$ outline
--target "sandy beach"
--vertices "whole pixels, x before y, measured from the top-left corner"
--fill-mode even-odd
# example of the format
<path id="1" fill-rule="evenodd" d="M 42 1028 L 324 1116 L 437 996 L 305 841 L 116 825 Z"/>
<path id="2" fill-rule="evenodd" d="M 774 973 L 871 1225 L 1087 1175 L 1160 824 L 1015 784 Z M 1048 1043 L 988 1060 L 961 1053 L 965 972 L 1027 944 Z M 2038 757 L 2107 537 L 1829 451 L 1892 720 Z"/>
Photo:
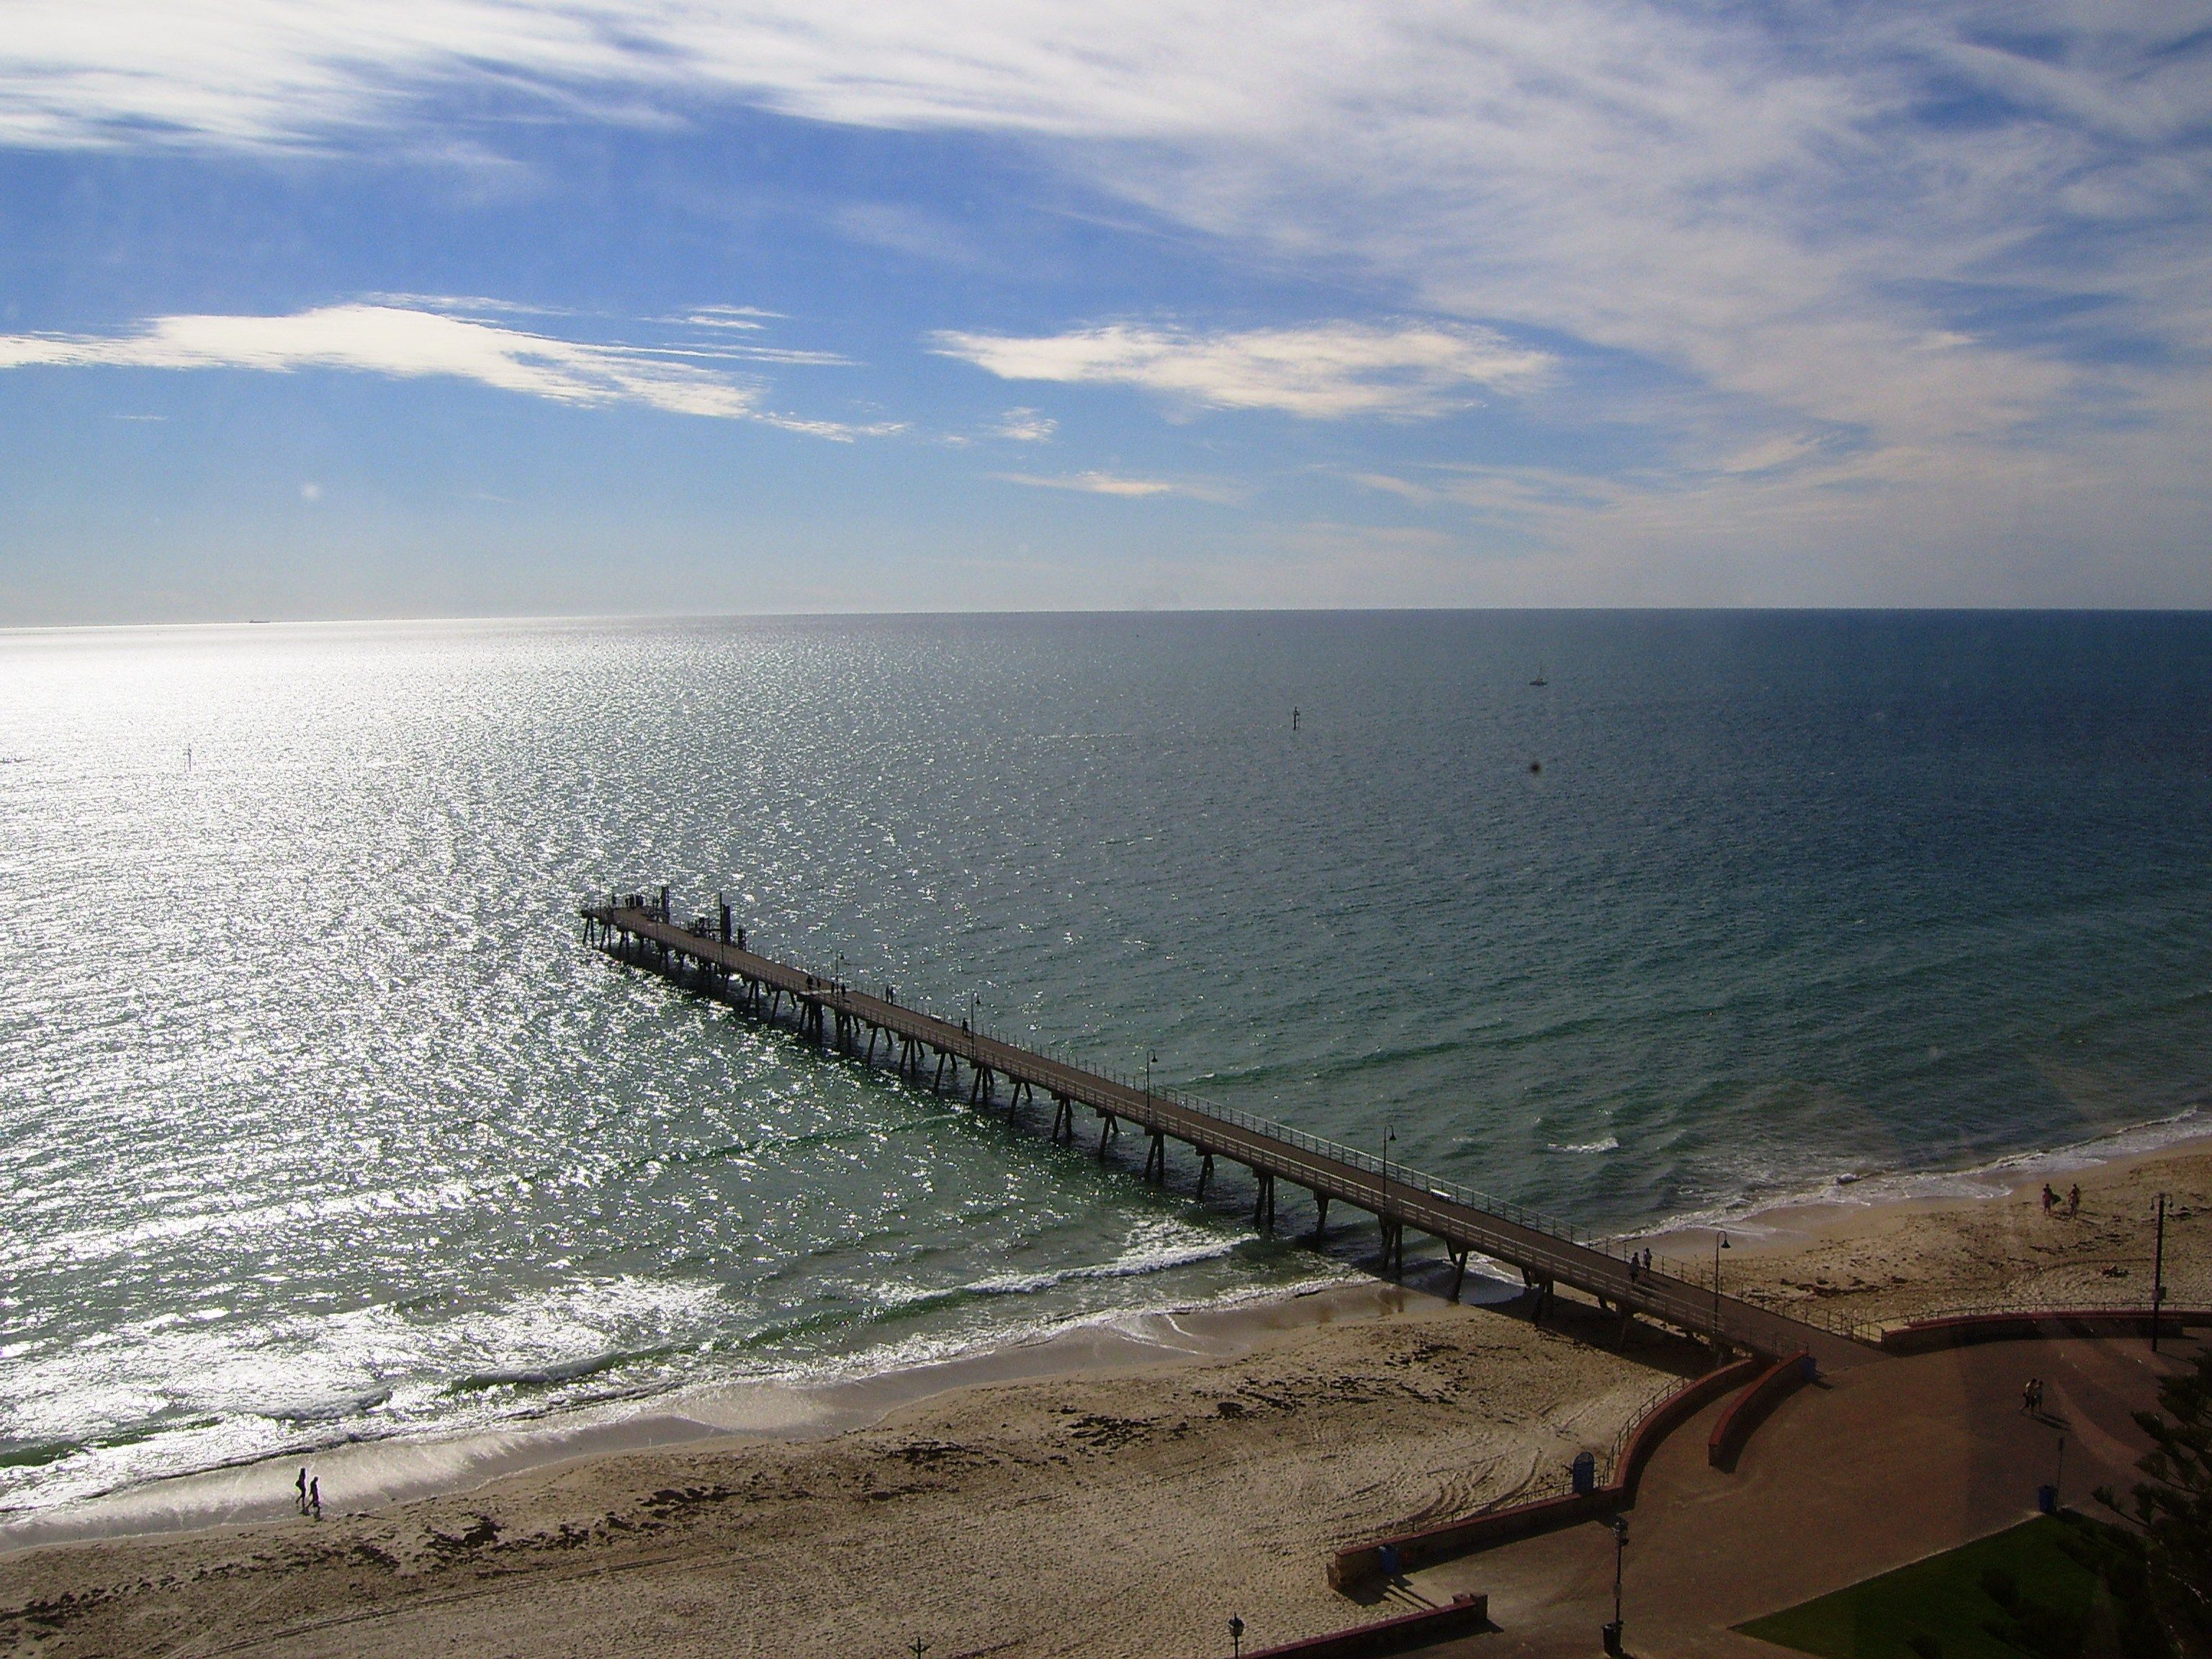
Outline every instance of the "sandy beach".
<path id="1" fill-rule="evenodd" d="M 1322 1561 L 1331 1547 L 1364 1534 L 1463 1513 L 1556 1478 L 1577 1449 L 1603 1449 L 1638 1406 L 1702 1358 L 1689 1341 L 1585 1316 L 1570 1303 L 1541 1330 L 1512 1308 L 1452 1307 L 1429 1295 L 1376 1285 L 1322 1292 L 1289 1305 L 1193 1316 L 1184 1351 L 1121 1349 L 1064 1373 L 973 1382 L 891 1406 L 866 1425 L 785 1438 L 718 1439 L 572 1460 L 453 1493 L 351 1512 L 343 1489 L 325 1483 L 327 1518 L 46 1545 L 0 1558 L 0 1638 L 28 1654 L 555 1655 L 890 1654 L 920 1638 L 933 1655 L 1165 1655 L 1212 1651 L 1232 1613 L 1246 1620 L 1250 1644 L 1286 1641 L 1374 1616 L 1327 1589 Z M 2205 1303 L 2212 1148 L 2201 1141 L 2066 1174 L 2083 1192 L 2079 1214 L 2045 1214 L 2037 1171 L 1998 1198 L 1874 1206 L 1826 1205 L 1768 1215 L 1728 1261 L 1730 1285 L 1887 1319 L 1978 1304 L 2111 1303 L 2148 1293 L 2150 1200 L 2169 1193 L 2168 1275 L 2176 1301 Z"/>
<path id="2" fill-rule="evenodd" d="M 2063 1155 L 2027 1162 L 2021 1173 L 1991 1171 L 1988 1198 L 1810 1205 L 1765 1212 L 1754 1230 L 1735 1236 L 1723 1267 L 1724 1283 L 1782 1309 L 1813 1304 L 1855 1320 L 1881 1321 L 1986 1309 L 2149 1304 L 2156 1207 L 2160 1192 L 2168 1198 L 2165 1266 L 2168 1300 L 2172 1305 L 2212 1306 L 2212 1140 L 2199 1139 L 2081 1168 Z M 1662 1244 L 1692 1261 L 1709 1233 L 1677 1236 Z M 2047 1212 L 2040 1196 L 2047 1182 L 2062 1201 Z M 2066 1202 L 2076 1184 L 2081 1195 L 2078 1212 Z"/>

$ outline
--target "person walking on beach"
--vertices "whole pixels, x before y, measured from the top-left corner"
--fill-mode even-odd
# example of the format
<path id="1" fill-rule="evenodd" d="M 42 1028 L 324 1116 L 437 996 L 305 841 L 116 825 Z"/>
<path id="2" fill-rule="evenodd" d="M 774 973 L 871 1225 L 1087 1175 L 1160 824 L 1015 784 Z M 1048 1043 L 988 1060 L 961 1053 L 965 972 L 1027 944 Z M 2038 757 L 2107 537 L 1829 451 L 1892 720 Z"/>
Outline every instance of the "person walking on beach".
<path id="1" fill-rule="evenodd" d="M 2023 1384 L 2021 1397 L 2021 1409 L 2024 1414 L 2033 1414 L 2035 1402 L 2035 1381 L 2032 1378 Z"/>
<path id="2" fill-rule="evenodd" d="M 2058 1202 L 2057 1196 L 2049 1182 L 2045 1182 L 2042 1188 L 2041 1200 L 2044 1212 L 2047 1216 L 2053 1211 Z"/>
<path id="3" fill-rule="evenodd" d="M 322 1506 L 319 1493 L 319 1477 L 310 1480 L 308 1484 L 307 1502 L 309 1510 L 313 1518 L 319 1522 L 322 1517 Z"/>
<path id="4" fill-rule="evenodd" d="M 2078 1216 L 2081 1200 L 2081 1190 L 2077 1183 L 2070 1185 L 2069 1200 L 2069 1218 Z"/>
<path id="5" fill-rule="evenodd" d="M 307 1513 L 307 1492 L 309 1477 L 307 1468 L 301 1466 L 295 1484 L 297 1492 L 296 1507 L 299 1513 L 303 1516 Z"/>

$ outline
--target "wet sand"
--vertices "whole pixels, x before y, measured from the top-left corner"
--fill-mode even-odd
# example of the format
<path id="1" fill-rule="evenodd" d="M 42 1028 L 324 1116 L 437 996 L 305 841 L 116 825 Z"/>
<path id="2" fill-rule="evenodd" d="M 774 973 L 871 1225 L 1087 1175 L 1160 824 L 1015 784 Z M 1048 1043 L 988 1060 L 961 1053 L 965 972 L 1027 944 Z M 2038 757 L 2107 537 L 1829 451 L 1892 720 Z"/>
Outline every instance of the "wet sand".
<path id="1" fill-rule="evenodd" d="M 1376 1616 L 1327 1590 L 1324 1557 L 1350 1539 L 1455 1516 L 1556 1479 L 1579 1449 L 1603 1449 L 1636 1407 L 1699 1359 L 1689 1341 L 1611 1321 L 1567 1304 L 1545 1330 L 1506 1308 L 1451 1307 L 1422 1292 L 1370 1285 L 1068 1338 L 811 1398 L 740 1399 L 606 1425 L 604 1448 L 586 1437 L 512 1449 L 522 1468 L 432 1462 L 442 1495 L 411 1497 L 404 1480 L 349 1490 L 344 1457 L 319 1460 L 329 1519 L 290 1516 L 290 1465 L 227 1473 L 252 1525 L 47 1543 L 0 1557 L 0 1644 L 37 1655 L 262 1653 L 306 1656 L 854 1655 L 927 1641 L 932 1655 L 1158 1655 L 1211 1650 L 1238 1613 L 1253 1644 L 1287 1640 Z M 2201 1141 L 2078 1171 L 2080 1213 L 2045 1214 L 2037 1169 L 1990 1199 L 1809 1206 L 1760 1216 L 1727 1255 L 1729 1286 L 1887 1320 L 1975 1305 L 2147 1301 L 2154 1196 L 2171 1193 L 2166 1273 L 2175 1303 L 2212 1303 L 2212 1146 Z M 1688 1260 L 1710 1232 L 1664 1242 Z M 140 1522 L 161 1508 L 134 1493 Z"/>

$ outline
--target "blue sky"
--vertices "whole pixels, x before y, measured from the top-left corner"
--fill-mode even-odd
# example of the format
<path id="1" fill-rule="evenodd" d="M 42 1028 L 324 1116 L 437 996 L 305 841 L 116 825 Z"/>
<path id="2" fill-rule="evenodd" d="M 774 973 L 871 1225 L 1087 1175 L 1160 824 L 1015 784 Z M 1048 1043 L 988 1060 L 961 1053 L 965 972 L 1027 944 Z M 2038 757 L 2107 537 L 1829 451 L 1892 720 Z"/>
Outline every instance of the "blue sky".
<path id="1" fill-rule="evenodd" d="M 445 614 L 1246 605 L 1617 604 L 2201 605 L 2212 601 L 2212 5 L 1918 4 L 880 4 L 17 0 L 0 42 L 0 623 Z"/>

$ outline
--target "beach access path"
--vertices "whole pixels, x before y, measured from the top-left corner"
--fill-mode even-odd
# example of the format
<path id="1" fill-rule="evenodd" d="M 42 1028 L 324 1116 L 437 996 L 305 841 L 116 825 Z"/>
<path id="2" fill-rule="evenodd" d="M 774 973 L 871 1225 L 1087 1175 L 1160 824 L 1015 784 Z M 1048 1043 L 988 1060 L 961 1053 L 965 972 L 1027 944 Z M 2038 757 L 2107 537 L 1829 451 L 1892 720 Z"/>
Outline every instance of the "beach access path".
<path id="1" fill-rule="evenodd" d="M 1624 1611 L 1628 1650 L 1644 1659 L 1775 1659 L 1782 1650 L 1730 1628 L 2006 1528 L 2033 1514 L 2037 1486 L 2056 1480 L 2064 1438 L 2062 1503 L 2102 1516 L 2090 1492 L 2106 1484 L 2124 1495 L 2139 1478 L 2134 1463 L 2149 1446 L 2130 1413 L 2155 1406 L 2158 1378 L 2185 1368 L 2199 1341 L 2167 1340 L 2156 1357 L 2140 1339 L 1992 1342 L 1899 1358 L 1827 1376 L 1784 1400 L 1753 1437 L 1733 1474 L 1708 1466 L 1707 1434 L 1726 1402 L 1717 1402 L 1672 1434 L 1646 1469 L 1629 1522 Z M 1468 1590 L 1487 1593 L 1494 1632 L 1418 1650 L 1436 1659 L 1543 1659 L 1595 1652 L 1599 1629 L 1612 1615 L 1614 1540 L 1608 1526 L 1595 1521 L 1416 1571 L 1389 1600 L 1407 1610 Z M 2024 1412 L 2021 1388 L 2033 1376 L 2046 1385 L 2042 1413 Z"/>

